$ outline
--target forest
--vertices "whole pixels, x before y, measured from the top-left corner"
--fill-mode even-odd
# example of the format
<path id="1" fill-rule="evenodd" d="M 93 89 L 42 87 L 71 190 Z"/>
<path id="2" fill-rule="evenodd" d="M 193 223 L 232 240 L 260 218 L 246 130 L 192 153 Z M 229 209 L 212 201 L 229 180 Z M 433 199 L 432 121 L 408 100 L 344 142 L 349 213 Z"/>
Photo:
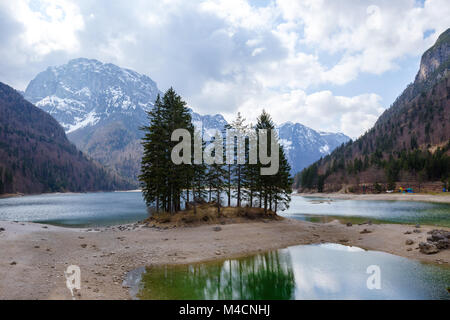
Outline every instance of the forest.
<path id="1" fill-rule="evenodd" d="M 186 104 L 176 92 L 171 88 L 162 97 L 158 96 L 153 109 L 148 112 L 148 125 L 142 128 L 145 134 L 142 142 L 144 150 L 140 180 L 144 198 L 148 206 L 154 208 L 156 212 L 173 213 L 180 211 L 183 203 L 194 206 L 194 212 L 197 205 L 208 202 L 215 205 L 219 214 L 222 206 L 230 207 L 234 202 L 238 208 L 243 206 L 264 208 L 264 212 L 270 210 L 275 212 L 288 208 L 291 197 L 293 180 L 290 176 L 290 167 L 283 149 L 279 144 L 279 171 L 274 175 L 260 175 L 262 163 L 250 164 L 248 160 L 243 164 L 220 164 L 216 162 L 210 165 L 204 163 L 174 164 L 171 160 L 171 153 L 177 142 L 171 141 L 171 134 L 175 129 L 188 129 L 192 136 L 203 134 L 194 128 L 190 114 Z M 275 130 L 274 124 L 269 114 L 264 111 L 259 115 L 255 126 L 246 124 L 244 119 L 238 114 L 237 118 L 227 127 L 243 132 L 264 130 Z M 248 140 L 247 136 L 243 155 L 247 160 L 249 156 Z M 236 141 L 227 141 L 225 136 L 223 143 L 225 151 L 227 143 L 233 143 L 236 147 Z M 239 157 L 235 146 L 234 158 Z M 203 143 L 203 150 L 207 149 L 208 143 Z M 215 157 L 214 152 L 210 156 Z"/>

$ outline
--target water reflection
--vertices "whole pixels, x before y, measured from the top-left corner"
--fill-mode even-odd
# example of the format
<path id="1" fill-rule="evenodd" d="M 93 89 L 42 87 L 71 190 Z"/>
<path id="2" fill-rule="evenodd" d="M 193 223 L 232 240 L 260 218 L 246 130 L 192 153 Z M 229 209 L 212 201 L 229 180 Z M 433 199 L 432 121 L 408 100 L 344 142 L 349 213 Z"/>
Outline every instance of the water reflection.
<path id="1" fill-rule="evenodd" d="M 242 300 L 275 299 L 292 299 L 294 295 L 295 284 L 291 261 L 288 253 L 275 251 L 269 253 L 256 256 L 250 259 L 240 259 L 209 263 L 178 266 L 168 266 L 152 268 L 148 268 L 142 279 L 144 285 L 137 297 L 144 299 L 210 299 L 216 300 L 227 299 Z"/>
<path id="2" fill-rule="evenodd" d="M 380 252 L 369 251 L 337 244 L 298 246 L 240 259 L 234 259 L 218 262 L 176 266 L 168 266 L 147 268 L 137 289 L 131 289 L 139 292 L 136 298 L 143 299 L 215 299 L 253 300 L 262 299 L 409 299 L 450 299 L 447 289 L 450 285 L 450 268 L 424 264 L 396 256 Z M 369 290 L 366 285 L 368 277 L 367 268 L 372 265 L 380 266 L 381 273 L 381 290 Z"/>

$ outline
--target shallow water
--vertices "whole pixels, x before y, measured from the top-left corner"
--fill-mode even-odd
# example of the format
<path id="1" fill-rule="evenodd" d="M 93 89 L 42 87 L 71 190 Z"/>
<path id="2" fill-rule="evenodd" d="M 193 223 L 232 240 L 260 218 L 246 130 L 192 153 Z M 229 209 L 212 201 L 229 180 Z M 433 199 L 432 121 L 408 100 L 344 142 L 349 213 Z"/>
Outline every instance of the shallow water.
<path id="1" fill-rule="evenodd" d="M 148 215 L 141 192 L 112 192 L 108 193 L 58 194 L 49 194 L 0 199 L 0 220 L 40 222 L 71 227 L 94 227 L 130 223 L 145 219 Z M 343 200 L 322 201 L 325 199 L 293 196 L 290 208 L 286 211 L 278 213 L 284 216 L 296 219 L 318 222 L 326 222 L 338 218 L 344 221 L 356 222 L 368 220 L 399 223 L 426 224 L 445 226 L 450 227 L 450 205 L 433 203 L 396 201 L 365 201 Z"/>
<path id="2" fill-rule="evenodd" d="M 369 251 L 337 244 L 311 245 L 297 246 L 239 259 L 233 259 L 215 262 L 184 265 L 141 268 L 129 273 L 124 283 L 130 287 L 130 293 L 137 299 L 174 299 L 178 300 L 195 299 L 225 299 L 244 300 L 273 299 L 277 300 L 328 299 L 450 299 L 450 295 L 447 289 L 450 285 L 450 268 L 424 264 L 415 261 L 381 252 Z M 367 268 L 374 265 L 380 267 L 380 289 L 368 289 L 367 280 L 372 274 L 367 274 Z"/>
<path id="3" fill-rule="evenodd" d="M 19 221 L 27 221 L 52 224 L 70 227 L 90 227 L 114 225 L 134 222 L 145 219 L 148 215 L 146 207 L 143 201 L 141 192 L 111 192 L 109 193 L 58 194 L 48 194 L 0 199 L 0 220 Z"/>
<path id="4" fill-rule="evenodd" d="M 336 199 L 330 200 L 322 198 L 293 196 L 289 210 L 280 213 L 284 216 L 300 220 L 306 220 L 316 222 L 327 222 L 335 218 L 339 218 L 344 221 L 357 222 L 370 219 L 374 221 L 382 222 L 419 224 L 436 225 L 450 227 L 450 204 L 420 202 L 400 201 L 378 201 L 356 200 L 342 200 Z"/>

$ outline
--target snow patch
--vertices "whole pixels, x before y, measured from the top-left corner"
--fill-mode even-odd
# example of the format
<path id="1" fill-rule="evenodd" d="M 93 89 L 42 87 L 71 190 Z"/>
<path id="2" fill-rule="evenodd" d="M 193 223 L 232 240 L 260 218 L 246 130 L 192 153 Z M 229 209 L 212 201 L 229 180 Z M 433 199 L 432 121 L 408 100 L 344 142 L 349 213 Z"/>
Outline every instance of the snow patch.
<path id="1" fill-rule="evenodd" d="M 93 126 L 99 122 L 100 118 L 93 110 L 92 112 L 88 113 L 84 119 L 77 117 L 75 119 L 75 124 L 68 126 L 66 133 L 70 133 L 82 128 L 89 126 Z"/>

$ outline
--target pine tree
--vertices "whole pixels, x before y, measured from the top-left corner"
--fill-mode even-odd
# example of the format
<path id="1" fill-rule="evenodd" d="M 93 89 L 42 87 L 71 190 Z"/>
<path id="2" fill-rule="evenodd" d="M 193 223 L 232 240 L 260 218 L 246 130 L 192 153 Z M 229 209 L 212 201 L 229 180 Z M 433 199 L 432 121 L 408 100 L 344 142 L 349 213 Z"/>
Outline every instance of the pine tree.
<path id="1" fill-rule="evenodd" d="M 207 176 L 209 187 L 210 197 L 210 201 L 213 199 L 217 206 L 218 210 L 218 214 L 220 215 L 221 201 L 221 195 L 225 188 L 225 182 L 224 178 L 226 174 L 226 171 L 223 164 L 211 164 L 209 168 Z M 211 198 L 212 194 L 214 194 L 214 198 Z"/>
<path id="2" fill-rule="evenodd" d="M 193 162 L 193 178 L 191 184 L 193 199 L 194 213 L 197 213 L 197 203 L 201 203 L 205 201 L 206 197 L 207 175 L 206 177 L 207 167 L 203 162 L 198 164 Z M 200 133 L 196 130 L 194 134 L 199 140 Z M 202 140 L 202 153 L 206 144 Z M 194 149 L 192 153 L 194 156 Z"/>
<path id="3" fill-rule="evenodd" d="M 162 111 L 163 106 L 159 94 L 153 109 L 148 112 L 148 118 L 151 125 L 141 128 L 145 133 L 142 144 L 144 149 L 141 168 L 141 173 L 140 178 L 143 195 L 147 206 L 155 206 L 157 212 L 161 209 L 165 211 L 167 207 L 166 199 L 167 191 L 167 178 L 165 174 L 167 167 L 167 162 L 170 160 L 167 155 L 167 145 L 168 139 L 166 131 L 164 127 Z"/>
<path id="4" fill-rule="evenodd" d="M 264 210 L 267 214 L 267 210 L 278 210 L 280 204 L 283 208 L 287 208 L 291 199 L 290 196 L 292 189 L 293 180 L 290 176 L 290 171 L 291 169 L 281 145 L 276 140 L 279 150 L 279 171 L 274 175 L 261 175 L 259 172 L 259 176 L 256 181 L 256 185 L 259 190 L 260 202 L 260 206 L 264 205 Z M 256 127 L 257 131 L 265 128 L 268 132 L 268 137 L 267 142 L 268 148 L 271 144 L 271 137 L 270 132 L 275 130 L 275 126 L 269 114 L 263 110 L 262 114 L 258 117 L 258 121 Z M 274 138 L 278 139 L 276 134 Z M 258 149 L 260 146 L 258 142 Z"/>
<path id="5" fill-rule="evenodd" d="M 291 167 L 287 159 L 282 146 L 279 146 L 279 171 L 274 177 L 275 182 L 274 187 L 273 197 L 272 199 L 274 204 L 273 208 L 275 213 L 280 209 L 283 210 L 288 209 L 290 204 L 292 191 L 293 179 L 290 174 Z"/>
<path id="6" fill-rule="evenodd" d="M 170 140 L 172 133 L 177 129 L 186 129 L 193 134 L 194 130 L 191 119 L 191 116 L 185 102 L 181 98 L 171 87 L 164 95 L 162 99 L 158 96 L 154 108 L 148 113 L 150 125 L 143 128 L 145 135 L 143 139 L 144 154 L 142 161 L 142 172 L 139 178 L 141 182 L 144 198 L 148 206 L 155 205 L 158 211 L 160 209 L 167 212 L 172 212 L 179 211 L 181 207 L 181 201 L 184 190 L 187 198 L 194 175 L 194 169 L 192 165 L 188 164 L 182 164 L 176 165 L 171 160 L 171 155 L 172 149 L 179 143 Z"/>
<path id="7" fill-rule="evenodd" d="M 272 188 L 275 181 L 273 176 L 267 175 L 263 175 L 259 174 L 258 183 L 260 201 L 259 202 L 260 207 L 263 205 L 265 213 L 267 213 L 270 198 L 273 194 Z M 263 129 L 267 130 L 268 134 L 267 143 L 268 148 L 270 149 L 271 142 L 270 131 L 275 129 L 274 123 L 269 115 L 264 109 L 261 114 L 258 118 L 256 128 L 257 132 Z M 259 152 L 260 145 L 258 136 L 258 150 Z"/>
<path id="8" fill-rule="evenodd" d="M 260 169 L 261 165 L 259 163 L 255 164 L 250 164 L 250 154 L 249 141 L 253 140 L 257 141 L 257 134 L 252 125 L 249 125 L 249 129 L 247 134 L 245 151 L 246 165 L 242 169 L 242 183 L 243 193 L 243 197 L 247 202 L 249 207 L 253 207 L 256 198 L 260 189 L 259 184 Z"/>
<path id="9" fill-rule="evenodd" d="M 234 149 L 234 154 L 236 158 L 236 165 L 233 166 L 232 174 L 233 178 L 233 184 L 236 188 L 234 195 L 237 201 L 237 207 L 241 207 L 242 201 L 242 191 L 244 179 L 244 170 L 245 164 L 239 164 L 237 161 L 240 158 L 246 160 L 247 156 L 246 147 L 241 151 L 245 154 L 240 154 L 238 146 L 238 142 L 237 138 L 233 141 Z M 249 126 L 245 124 L 245 119 L 238 112 L 237 118 L 231 123 L 230 128 L 235 131 L 239 135 L 246 137 L 249 133 Z M 244 139 L 245 146 L 247 145 L 246 141 L 249 139 Z M 246 165 L 248 162 L 246 161 Z"/>

